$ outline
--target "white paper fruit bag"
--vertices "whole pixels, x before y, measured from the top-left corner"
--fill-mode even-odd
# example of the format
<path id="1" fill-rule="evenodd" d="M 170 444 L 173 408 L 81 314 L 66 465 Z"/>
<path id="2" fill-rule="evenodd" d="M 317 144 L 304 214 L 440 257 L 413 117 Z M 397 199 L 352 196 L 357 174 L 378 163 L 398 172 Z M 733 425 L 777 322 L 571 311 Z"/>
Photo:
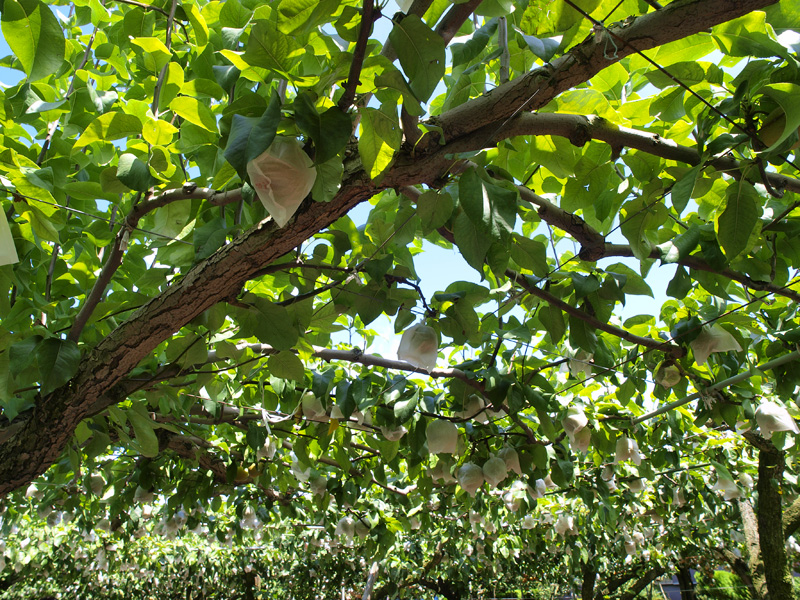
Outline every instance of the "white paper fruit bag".
<path id="1" fill-rule="evenodd" d="M 311 190 L 316 178 L 316 170 L 310 158 L 303 152 L 301 144 L 295 138 L 277 136 L 266 151 L 248 163 L 247 170 L 251 182 L 261 202 L 280 228 L 285 225 Z"/>

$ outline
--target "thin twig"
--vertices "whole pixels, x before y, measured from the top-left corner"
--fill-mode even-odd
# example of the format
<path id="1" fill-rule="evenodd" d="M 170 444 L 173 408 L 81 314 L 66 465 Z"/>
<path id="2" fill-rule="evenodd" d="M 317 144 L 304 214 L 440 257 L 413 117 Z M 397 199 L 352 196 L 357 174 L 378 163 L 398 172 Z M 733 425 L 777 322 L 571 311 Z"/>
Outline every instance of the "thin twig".
<path id="1" fill-rule="evenodd" d="M 344 92 L 337 106 L 344 112 L 347 112 L 352 105 L 354 100 L 357 87 L 360 83 L 359 79 L 365 56 L 367 43 L 372 30 L 375 12 L 374 7 L 374 0 L 364 0 L 363 5 L 361 24 L 359 34 L 354 51 L 349 73 Z M 376 14 L 380 17 L 380 11 Z"/>
<path id="2" fill-rule="evenodd" d="M 508 44 L 508 33 L 507 20 L 505 16 L 501 16 L 498 20 L 498 43 L 502 51 L 500 58 L 499 80 L 501 84 L 509 81 L 510 65 L 510 54 Z"/>
<path id="3" fill-rule="evenodd" d="M 171 60 L 170 59 L 162 68 L 159 74 L 157 82 L 154 89 L 154 94 L 153 98 L 152 111 L 155 119 L 158 119 L 159 113 L 158 109 L 161 89 Z M 171 7 L 168 15 L 168 20 L 166 28 L 166 40 L 165 44 L 168 50 L 171 51 L 171 44 L 172 30 L 177 4 L 177 0 L 172 0 Z"/>
<path id="4" fill-rule="evenodd" d="M 552 294 L 533 285 L 524 277 L 509 268 L 506 272 L 506 276 L 525 289 L 528 293 L 545 301 L 552 306 L 564 312 L 585 322 L 595 329 L 608 333 L 626 341 L 649 348 L 661 350 L 679 358 L 685 354 L 685 350 L 679 346 L 666 342 L 634 335 L 624 330 L 604 322 L 584 311 L 570 305 Z"/>

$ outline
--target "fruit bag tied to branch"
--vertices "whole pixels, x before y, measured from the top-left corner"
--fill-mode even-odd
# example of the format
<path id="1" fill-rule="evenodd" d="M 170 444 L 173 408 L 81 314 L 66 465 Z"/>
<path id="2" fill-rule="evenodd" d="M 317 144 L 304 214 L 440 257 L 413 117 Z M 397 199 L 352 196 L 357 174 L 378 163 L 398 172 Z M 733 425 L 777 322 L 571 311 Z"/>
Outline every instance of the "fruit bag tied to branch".
<path id="1" fill-rule="evenodd" d="M 311 190 L 316 178 L 316 170 L 310 158 L 304 153 L 301 145 L 295 138 L 277 136 L 266 151 L 248 163 L 247 170 L 251 182 L 261 202 L 279 227 L 283 227 L 288 221 Z"/>

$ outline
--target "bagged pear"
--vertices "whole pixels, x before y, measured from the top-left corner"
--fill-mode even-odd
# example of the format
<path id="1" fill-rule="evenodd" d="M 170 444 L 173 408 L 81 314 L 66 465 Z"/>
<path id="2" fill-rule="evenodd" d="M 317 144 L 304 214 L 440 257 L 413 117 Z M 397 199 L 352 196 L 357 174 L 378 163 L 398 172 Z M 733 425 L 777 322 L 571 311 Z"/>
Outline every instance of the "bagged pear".
<path id="1" fill-rule="evenodd" d="M 397 354 L 399 359 L 407 362 L 417 367 L 430 371 L 435 368 L 438 351 L 438 345 L 439 341 L 437 332 L 431 327 L 419 323 L 404 331 Z"/>
<path id="2" fill-rule="evenodd" d="M 290 137 L 277 136 L 267 150 L 247 164 L 248 176 L 261 202 L 279 227 L 284 227 L 313 187 L 317 173 L 310 158 L 306 155 L 297 139 Z"/>

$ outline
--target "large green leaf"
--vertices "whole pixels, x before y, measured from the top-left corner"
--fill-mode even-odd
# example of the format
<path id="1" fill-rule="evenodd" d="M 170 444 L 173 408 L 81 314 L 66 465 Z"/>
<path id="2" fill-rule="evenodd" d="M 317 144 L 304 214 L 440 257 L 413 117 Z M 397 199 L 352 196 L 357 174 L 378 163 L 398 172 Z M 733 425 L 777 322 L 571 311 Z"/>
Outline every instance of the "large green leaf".
<path id="1" fill-rule="evenodd" d="M 48 394 L 70 380 L 77 372 L 81 356 L 79 348 L 75 342 L 58 338 L 46 338 L 36 348 L 36 355 L 41 381 L 41 386 L 40 390 L 42 395 Z"/>
<path id="2" fill-rule="evenodd" d="M 286 78 L 292 80 L 290 72 L 297 58 L 302 52 L 297 46 L 294 39 L 276 28 L 272 22 L 258 20 L 251 30 L 246 49 L 242 59 L 252 66 L 259 67 L 273 71 Z"/>
<path id="3" fill-rule="evenodd" d="M 273 93 L 271 100 L 261 117 L 248 117 L 236 114 L 233 118 L 227 144 L 224 155 L 226 159 L 236 170 L 244 181 L 247 170 L 247 164 L 266 150 L 274 139 L 281 116 L 281 104 L 277 93 Z"/>
<path id="4" fill-rule="evenodd" d="M 170 102 L 169 107 L 174 113 L 191 123 L 212 132 L 217 133 L 218 130 L 216 118 L 209 107 L 195 98 L 184 96 L 180 96 Z"/>
<path id="5" fill-rule="evenodd" d="M 159 442 L 154 430 L 157 425 L 147 416 L 146 412 L 141 404 L 137 404 L 134 408 L 126 413 L 129 420 L 133 428 L 136 439 L 141 449 L 143 455 L 147 457 L 154 457 L 158 455 L 159 447 Z"/>
<path id="6" fill-rule="evenodd" d="M 467 263 L 483 275 L 483 267 L 487 252 L 492 242 L 491 238 L 474 224 L 475 223 L 467 216 L 465 212 L 460 212 L 455 220 L 454 227 L 454 236 L 455 242 Z"/>
<path id="7" fill-rule="evenodd" d="M 777 83 L 766 85 L 760 88 L 759 92 L 767 96 L 776 102 L 783 111 L 782 119 L 783 127 L 777 138 L 764 152 L 768 152 L 778 147 L 791 135 L 796 132 L 800 131 L 800 103 L 797 101 L 800 96 L 800 85 L 792 83 Z"/>
<path id="8" fill-rule="evenodd" d="M 470 169 L 463 174 L 459 181 L 459 202 L 466 214 L 476 227 L 488 236 L 491 240 L 501 242 L 506 240 L 513 229 L 516 217 L 517 192 L 487 182 L 480 178 L 475 169 Z"/>
<path id="9" fill-rule="evenodd" d="M 4 210 L 0 216 L 0 266 L 18 262 L 18 256 L 11 231 Z"/>
<path id="10" fill-rule="evenodd" d="M 142 132 L 142 123 L 140 119 L 133 115 L 120 112 L 110 112 L 102 115 L 93 120 L 86 128 L 73 146 L 73 151 L 80 150 L 89 144 L 97 141 L 108 142 L 136 136 Z"/>
<path id="11" fill-rule="evenodd" d="M 6 41 L 14 54 L 19 60 L 30 81 L 36 81 L 55 73 L 64 63 L 66 42 L 61 26 L 47 5 L 39 0 L 6 0 L 2 6 L 2 31 Z"/>
<path id="12" fill-rule="evenodd" d="M 746 182 L 734 182 L 729 187 L 726 196 L 726 207 L 723 213 L 717 218 L 717 237 L 729 261 L 735 258 L 749 246 L 748 242 L 761 214 L 761 199 L 753 186 Z"/>
<path id="13" fill-rule="evenodd" d="M 420 101 L 427 102 L 437 85 L 444 75 L 446 67 L 445 58 L 445 44 L 442 38 L 436 34 L 417 15 L 410 15 L 399 21 L 395 21 L 389 38 L 397 54 L 404 72 L 408 78 L 410 87 Z"/>
<path id="14" fill-rule="evenodd" d="M 396 113 L 396 107 L 387 107 L 380 110 L 366 107 L 360 110 L 361 118 L 361 134 L 358 141 L 358 146 L 364 167 L 371 178 L 376 179 L 390 166 L 393 161 L 395 153 L 399 150 L 402 140 L 402 133 Z"/>
<path id="15" fill-rule="evenodd" d="M 130 153 L 125 153 L 120 156 L 117 169 L 117 178 L 125 185 L 133 190 L 145 192 L 154 184 L 154 179 L 151 175 L 146 163 Z"/>
<path id="16" fill-rule="evenodd" d="M 352 123 L 349 116 L 337 107 L 330 107 L 320 114 L 314 104 L 313 97 L 309 92 L 298 94 L 294 101 L 295 117 L 298 127 L 314 141 L 316 153 L 315 159 L 316 163 L 324 163 L 338 154 L 345 146 L 349 140 L 352 132 Z"/>
<path id="17" fill-rule="evenodd" d="M 427 234 L 446 224 L 452 214 L 454 204 L 451 196 L 447 193 L 441 193 L 434 190 L 429 190 L 422 194 L 417 200 L 417 213 L 420 218 L 424 233 Z"/>
<path id="18" fill-rule="evenodd" d="M 327 21 L 340 5 L 340 0 L 281 0 L 277 7 L 278 17 L 278 29 L 287 35 L 298 34 L 304 34 Z"/>
<path id="19" fill-rule="evenodd" d="M 267 366 L 271 375 L 278 378 L 299 381 L 303 380 L 305 372 L 305 368 L 300 358 L 296 355 L 289 351 L 283 351 L 269 357 Z"/>
<path id="20" fill-rule="evenodd" d="M 261 341 L 270 345 L 279 350 L 287 350 L 291 348 L 297 343 L 299 336 L 298 330 L 286 308 L 277 304 L 258 298 L 255 305 L 259 313 L 260 317 L 255 333 Z"/>
<path id="21" fill-rule="evenodd" d="M 634 256 L 640 260 L 648 257 L 654 245 L 652 239 L 656 229 L 666 218 L 666 210 L 660 201 L 653 201 L 640 197 L 624 204 L 620 211 L 620 230 L 630 243 Z"/>

